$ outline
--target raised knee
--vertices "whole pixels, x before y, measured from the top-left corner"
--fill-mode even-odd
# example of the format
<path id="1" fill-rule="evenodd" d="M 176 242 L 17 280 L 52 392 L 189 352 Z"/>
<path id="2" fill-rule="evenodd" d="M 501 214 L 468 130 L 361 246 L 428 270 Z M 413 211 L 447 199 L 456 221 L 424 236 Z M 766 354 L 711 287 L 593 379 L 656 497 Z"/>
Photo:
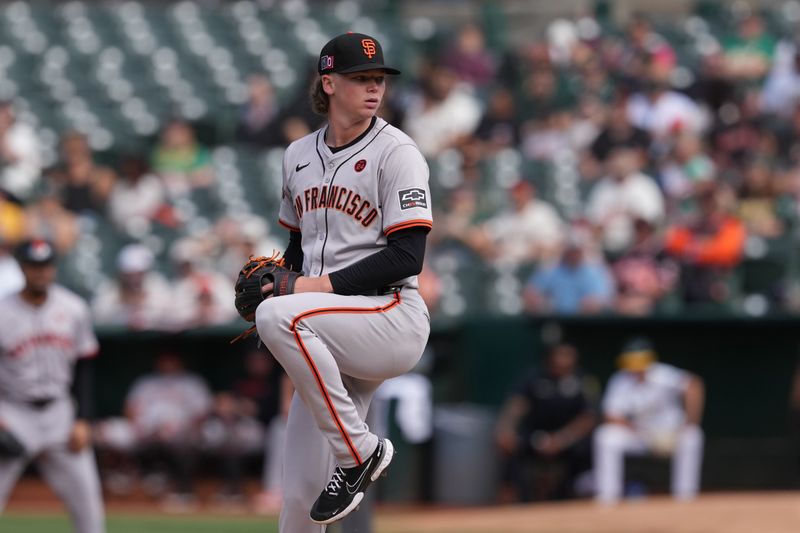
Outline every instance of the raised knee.
<path id="1" fill-rule="evenodd" d="M 255 324 L 259 335 L 263 342 L 269 347 L 271 339 L 275 339 L 283 333 L 288 332 L 288 326 L 284 323 L 286 319 L 283 312 L 278 298 L 268 298 L 257 307 L 255 315 Z"/>

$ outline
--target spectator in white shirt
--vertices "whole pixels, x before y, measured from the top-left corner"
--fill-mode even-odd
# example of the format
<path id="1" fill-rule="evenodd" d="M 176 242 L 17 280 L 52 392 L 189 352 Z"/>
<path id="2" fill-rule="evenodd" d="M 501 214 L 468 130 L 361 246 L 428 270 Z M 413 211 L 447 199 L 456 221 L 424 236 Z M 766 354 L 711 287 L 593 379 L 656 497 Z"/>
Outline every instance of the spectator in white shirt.
<path id="1" fill-rule="evenodd" d="M 41 166 L 41 155 L 39 142 L 34 129 L 30 126 L 16 120 L 11 102 L 0 102 L 0 189 L 12 195 L 23 202 L 29 199 L 40 178 Z"/>
<path id="2" fill-rule="evenodd" d="M 95 323 L 99 325 L 112 325 L 125 326 L 134 330 L 163 330 L 172 328 L 172 298 L 170 288 L 164 277 L 153 269 L 154 259 L 152 252 L 142 244 L 129 244 L 122 249 L 117 257 L 118 279 L 107 282 L 99 288 L 92 302 L 92 307 Z"/>
<path id="3" fill-rule="evenodd" d="M 476 130 L 482 115 L 482 110 L 479 100 L 473 95 L 470 86 L 459 82 L 454 72 L 445 66 L 430 66 L 426 74 L 419 76 L 423 84 L 421 94 L 409 105 L 403 127 L 417 144 L 421 152 L 427 157 L 434 157 L 446 149 L 454 147 L 465 137 L 472 134 Z"/>
<path id="4" fill-rule="evenodd" d="M 536 197 L 536 189 L 529 181 L 519 180 L 509 190 L 509 207 L 485 222 L 472 241 L 473 247 L 486 258 L 495 262 L 502 261 L 515 266 L 530 264 L 554 258 L 560 253 L 564 238 L 564 223 L 555 208 L 547 202 Z"/>
<path id="5" fill-rule="evenodd" d="M 646 131 L 657 139 L 663 139 L 672 135 L 685 132 L 700 133 L 706 128 L 708 120 L 698 105 L 689 97 L 670 88 L 669 79 L 671 72 L 670 67 L 654 61 L 649 65 L 646 78 L 643 82 L 642 90 L 632 95 L 628 101 L 627 108 L 628 118 L 633 125 Z"/>
<path id="6" fill-rule="evenodd" d="M 230 301 L 231 284 L 229 280 L 220 273 L 212 270 L 203 263 L 204 255 L 200 244 L 189 239 L 183 239 L 173 244 L 170 255 L 177 275 L 173 282 L 174 286 L 172 318 L 175 328 L 182 329 L 230 323 L 237 315 Z"/>
<path id="7" fill-rule="evenodd" d="M 606 164 L 607 176 L 600 180 L 591 191 L 586 211 L 587 217 L 600 233 L 605 251 L 619 254 L 632 244 L 634 233 L 634 221 L 639 218 L 657 227 L 664 216 L 665 207 L 663 194 L 653 178 L 641 172 L 642 162 L 641 151 L 637 148 L 621 145 L 615 147 L 610 153 Z"/>
<path id="8" fill-rule="evenodd" d="M 594 438 L 594 465 L 596 477 L 596 500 L 603 504 L 614 504 L 623 496 L 624 456 L 651 454 L 672 458 L 671 491 L 676 499 L 688 500 L 695 497 L 699 488 L 704 436 L 700 426 L 705 396 L 703 381 L 698 376 L 664 363 L 656 362 L 656 354 L 652 345 L 647 339 L 638 338 L 631 341 L 626 345 L 619 359 L 620 370 L 611 377 L 602 402 L 602 412 L 606 422 L 597 429 Z"/>
<path id="9" fill-rule="evenodd" d="M 123 159 L 120 165 L 120 179 L 116 181 L 112 190 L 109 201 L 109 215 L 116 226 L 124 231 L 134 234 L 141 228 L 147 228 L 151 220 L 157 219 L 160 211 L 168 208 L 166 201 L 166 189 L 160 177 L 154 173 L 149 172 L 146 161 L 142 157 L 131 156 Z"/>

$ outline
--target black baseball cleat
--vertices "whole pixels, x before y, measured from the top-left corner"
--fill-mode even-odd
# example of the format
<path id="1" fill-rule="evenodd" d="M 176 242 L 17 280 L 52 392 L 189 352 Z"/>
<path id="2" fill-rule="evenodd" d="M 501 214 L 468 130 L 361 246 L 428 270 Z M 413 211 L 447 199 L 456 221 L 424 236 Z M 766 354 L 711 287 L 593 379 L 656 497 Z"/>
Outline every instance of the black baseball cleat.
<path id="1" fill-rule="evenodd" d="M 343 469 L 337 466 L 330 481 L 312 507 L 310 517 L 313 522 L 320 524 L 329 524 L 342 519 L 358 507 L 368 486 L 380 476 L 392 461 L 394 454 L 394 449 L 390 439 L 380 439 L 377 448 L 373 454 L 359 466 Z"/>

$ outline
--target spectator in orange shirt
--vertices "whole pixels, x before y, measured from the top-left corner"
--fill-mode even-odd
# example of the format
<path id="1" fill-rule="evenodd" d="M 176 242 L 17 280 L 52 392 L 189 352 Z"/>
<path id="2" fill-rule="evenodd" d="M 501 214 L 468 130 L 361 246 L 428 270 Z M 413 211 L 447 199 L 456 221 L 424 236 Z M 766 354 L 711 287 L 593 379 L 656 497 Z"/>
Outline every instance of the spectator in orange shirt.
<path id="1" fill-rule="evenodd" d="M 677 224 L 668 229 L 665 250 L 681 262 L 681 282 L 684 302 L 688 304 L 699 303 L 722 303 L 730 296 L 726 281 L 727 275 L 740 262 L 746 237 L 746 230 L 744 224 L 731 214 L 735 201 L 732 191 L 728 187 L 712 184 L 698 194 L 699 209 L 694 219 L 682 224 Z"/>

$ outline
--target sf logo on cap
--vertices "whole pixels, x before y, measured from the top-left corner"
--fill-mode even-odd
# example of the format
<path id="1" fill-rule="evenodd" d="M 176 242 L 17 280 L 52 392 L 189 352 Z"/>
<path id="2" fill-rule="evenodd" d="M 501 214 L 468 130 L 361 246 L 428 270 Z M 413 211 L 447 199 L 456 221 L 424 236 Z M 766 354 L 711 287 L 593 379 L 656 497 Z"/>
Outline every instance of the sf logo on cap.
<path id="1" fill-rule="evenodd" d="M 376 53 L 376 47 L 375 42 L 371 39 L 362 39 L 361 42 L 364 54 L 371 59 Z"/>

